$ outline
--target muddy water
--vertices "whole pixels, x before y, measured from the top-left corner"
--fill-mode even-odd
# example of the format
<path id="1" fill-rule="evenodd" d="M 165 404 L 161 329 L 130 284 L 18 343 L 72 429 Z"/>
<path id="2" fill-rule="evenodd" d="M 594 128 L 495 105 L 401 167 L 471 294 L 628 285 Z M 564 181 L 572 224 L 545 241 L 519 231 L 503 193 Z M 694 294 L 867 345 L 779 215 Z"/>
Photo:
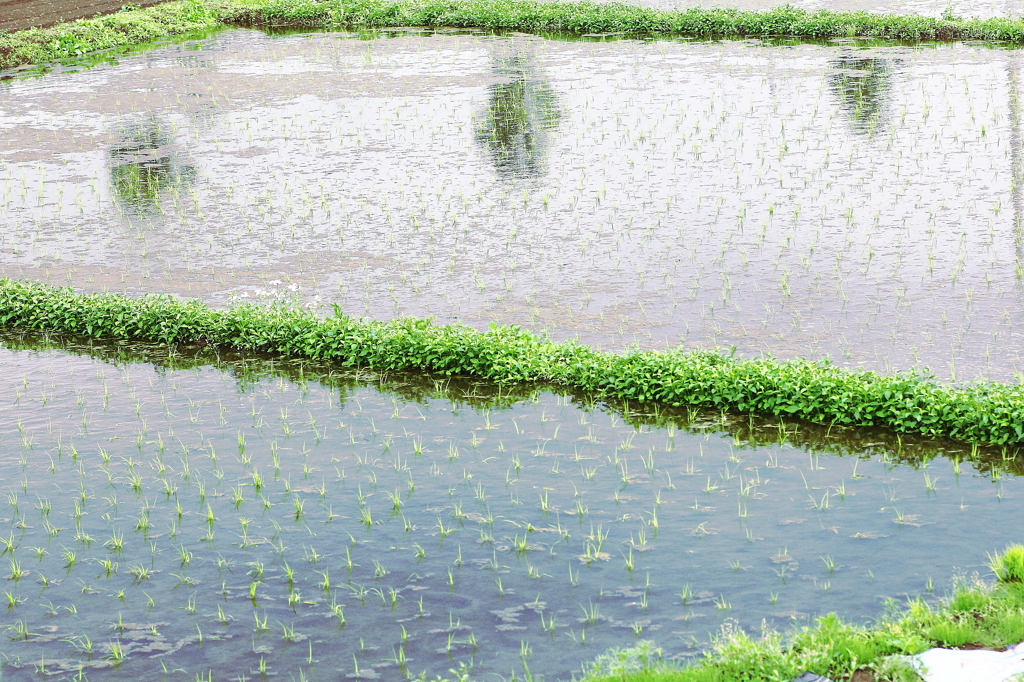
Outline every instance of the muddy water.
<path id="1" fill-rule="evenodd" d="M 375 318 L 414 315 L 470 324 L 511 323 L 605 347 L 736 347 L 740 354 L 811 357 L 884 370 L 926 366 L 941 377 L 1014 379 L 1020 369 L 1022 158 L 1019 104 L 1022 58 L 1019 52 L 986 45 L 867 46 L 855 43 L 770 45 L 760 41 L 558 41 L 526 36 L 401 32 L 375 38 L 345 34 L 268 35 L 251 30 L 226 30 L 208 38 L 164 46 L 105 65 L 10 79 L 0 84 L 0 272 L 94 291 L 167 292 L 225 305 L 239 298 L 283 299 Z"/>
<path id="2" fill-rule="evenodd" d="M 781 628 L 833 610 L 852 620 L 870 620 L 907 595 L 936 599 L 957 575 L 986 574 L 985 555 L 1015 540 L 1022 501 L 1019 479 L 996 464 L 968 464 L 969 450 L 939 442 L 884 443 L 870 432 L 726 419 L 717 413 L 650 414 L 526 388 L 516 393 L 413 376 L 340 373 L 332 367 L 243 356 L 219 357 L 204 349 L 86 345 L 4 336 L 0 356 L 0 543 L 5 607 L 0 610 L 2 673 L 5 680 L 71 679 L 81 671 L 92 680 L 150 679 L 166 670 L 171 679 L 394 679 L 470 666 L 473 679 L 534 675 L 563 680 L 606 648 L 649 638 L 679 661 L 698 655 L 710 635 L 729 622 L 757 632 L 763 620 Z"/>

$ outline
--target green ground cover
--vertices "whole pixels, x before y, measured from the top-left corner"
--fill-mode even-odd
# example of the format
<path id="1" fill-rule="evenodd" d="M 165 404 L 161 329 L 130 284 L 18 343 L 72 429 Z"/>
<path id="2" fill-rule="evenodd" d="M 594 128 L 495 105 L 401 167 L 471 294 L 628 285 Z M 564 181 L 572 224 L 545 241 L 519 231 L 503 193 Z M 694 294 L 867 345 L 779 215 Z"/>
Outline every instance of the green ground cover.
<path id="1" fill-rule="evenodd" d="M 678 406 L 696 406 L 804 420 L 821 424 L 879 426 L 905 433 L 1008 446 L 1024 442 L 1024 386 L 990 382 L 975 382 L 957 386 L 940 383 L 929 376 L 911 373 L 885 375 L 806 360 L 742 359 L 711 351 L 654 351 L 610 354 L 572 342 L 557 343 L 517 327 L 493 327 L 486 332 L 459 325 L 435 326 L 428 320 L 405 318 L 387 322 L 358 320 L 339 313 L 323 319 L 312 312 L 283 306 L 242 305 L 219 311 L 198 301 L 156 296 L 134 298 L 113 294 L 79 295 L 65 288 L 5 279 L 0 280 L 0 325 L 11 328 L 168 343 L 205 343 L 230 348 L 304 357 L 384 371 L 417 371 L 482 378 L 506 385 L 537 381 L 589 392 L 608 399 Z"/>
<path id="2" fill-rule="evenodd" d="M 0 70 L 27 64 L 75 58 L 90 52 L 114 49 L 226 25 L 286 25 L 316 28 L 376 28 L 410 26 L 433 27 L 468 27 L 535 32 L 666 34 L 698 36 L 736 36 L 769 35 L 821 39 L 855 37 L 907 40 L 975 40 L 1024 42 L 1024 21 L 1008 18 L 964 19 L 948 15 L 944 18 L 803 10 L 788 5 L 765 11 L 697 8 L 669 11 L 612 3 L 572 2 L 541 2 L 526 0 L 187 0 L 141 9 L 130 9 L 108 16 L 65 23 L 45 29 L 31 29 L 0 36 Z"/>

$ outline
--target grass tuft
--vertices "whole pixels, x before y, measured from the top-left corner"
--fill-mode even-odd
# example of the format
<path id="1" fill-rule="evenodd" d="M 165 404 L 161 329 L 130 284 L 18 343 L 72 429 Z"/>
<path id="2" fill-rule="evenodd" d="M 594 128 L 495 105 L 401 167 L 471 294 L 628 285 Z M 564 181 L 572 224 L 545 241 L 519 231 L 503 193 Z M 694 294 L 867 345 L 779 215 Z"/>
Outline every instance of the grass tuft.
<path id="1" fill-rule="evenodd" d="M 1002 554 L 997 554 L 989 557 L 990 568 L 1001 583 L 1024 583 L 1024 546 L 1017 543 L 1006 548 Z"/>

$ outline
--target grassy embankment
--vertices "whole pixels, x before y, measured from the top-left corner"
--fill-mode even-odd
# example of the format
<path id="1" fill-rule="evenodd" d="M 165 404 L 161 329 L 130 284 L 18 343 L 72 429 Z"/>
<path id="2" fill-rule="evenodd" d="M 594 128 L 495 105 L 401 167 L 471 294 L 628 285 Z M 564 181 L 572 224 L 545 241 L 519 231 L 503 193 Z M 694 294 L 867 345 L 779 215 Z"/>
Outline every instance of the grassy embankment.
<path id="1" fill-rule="evenodd" d="M 788 6 L 765 11 L 696 8 L 671 11 L 604 3 L 520 0 L 185 0 L 42 28 L 0 35 L 0 70 L 27 64 L 73 59 L 90 52 L 115 49 L 227 25 L 289 25 L 316 28 L 376 28 L 410 26 L 435 27 L 475 27 L 543 33 L 590 33 L 671 34 L 697 36 L 736 36 L 769 35 L 819 39 L 857 37 L 903 40 L 979 40 L 1024 42 L 1024 21 L 1006 18 L 977 19 L 945 18 L 803 10 Z"/>
<path id="2" fill-rule="evenodd" d="M 726 631 L 715 640 L 705 659 L 686 669 L 661 662 L 658 650 L 643 646 L 611 652 L 595 660 L 587 682 L 620 680 L 634 682 L 707 682 L 760 681 L 787 682 L 806 670 L 834 679 L 867 682 L 873 680 L 920 681 L 904 657 L 935 647 L 1002 649 L 1024 640 L 1024 547 L 1016 544 L 990 560 L 997 580 L 994 584 L 963 579 L 955 582 L 951 593 L 936 606 L 917 598 L 900 610 L 895 609 L 870 627 L 850 625 L 831 615 L 819 619 L 813 624 L 782 635 L 767 630 L 756 640 L 739 631 Z"/>
<path id="3" fill-rule="evenodd" d="M 329 361 L 343 366 L 388 371 L 416 371 L 481 378 L 505 385 L 539 382 L 586 392 L 605 399 L 674 406 L 695 406 L 803 420 L 819 424 L 877 426 L 904 433 L 1007 446 L 1006 457 L 1015 456 L 1016 446 L 1024 441 L 1024 386 L 989 382 L 953 386 L 916 374 L 884 375 L 805 360 L 737 359 L 709 351 L 647 351 L 620 355 L 596 350 L 573 342 L 557 343 L 516 327 L 494 327 L 486 332 L 459 325 L 436 326 L 425 320 L 407 318 L 388 322 L 359 320 L 341 315 L 323 318 L 307 311 L 279 306 L 242 305 L 224 310 L 212 309 L 198 301 L 156 296 L 133 298 L 112 294 L 78 295 L 69 289 L 3 278 L 0 282 L 0 327 L 64 333 L 101 338 L 174 343 L 202 343 L 246 351 L 257 351 Z"/>

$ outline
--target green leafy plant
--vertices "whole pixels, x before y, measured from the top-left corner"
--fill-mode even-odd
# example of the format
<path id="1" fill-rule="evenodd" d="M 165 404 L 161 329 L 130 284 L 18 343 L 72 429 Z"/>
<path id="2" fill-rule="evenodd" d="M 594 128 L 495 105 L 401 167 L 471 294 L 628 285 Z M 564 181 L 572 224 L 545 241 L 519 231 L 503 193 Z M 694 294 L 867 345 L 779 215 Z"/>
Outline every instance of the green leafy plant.
<path id="1" fill-rule="evenodd" d="M 218 311 L 198 301 L 159 296 L 129 297 L 113 294 L 76 295 L 70 289 L 0 278 L 0 326 L 107 338 L 170 343 L 199 343 L 329 361 L 345 366 L 390 371 L 420 371 L 482 378 L 505 386 L 526 383 L 543 383 L 588 392 L 604 399 L 675 406 L 697 406 L 798 419 L 825 425 L 882 426 L 901 432 L 973 442 L 1007 445 L 1024 442 L 1024 386 L 981 381 L 957 387 L 917 373 L 885 375 L 806 360 L 742 359 L 709 351 L 638 351 L 621 355 L 594 350 L 574 342 L 557 343 L 514 326 L 479 331 L 462 325 L 435 326 L 428 320 L 405 318 L 384 322 L 357 320 L 338 314 L 324 319 L 306 310 L 249 304 Z"/>

